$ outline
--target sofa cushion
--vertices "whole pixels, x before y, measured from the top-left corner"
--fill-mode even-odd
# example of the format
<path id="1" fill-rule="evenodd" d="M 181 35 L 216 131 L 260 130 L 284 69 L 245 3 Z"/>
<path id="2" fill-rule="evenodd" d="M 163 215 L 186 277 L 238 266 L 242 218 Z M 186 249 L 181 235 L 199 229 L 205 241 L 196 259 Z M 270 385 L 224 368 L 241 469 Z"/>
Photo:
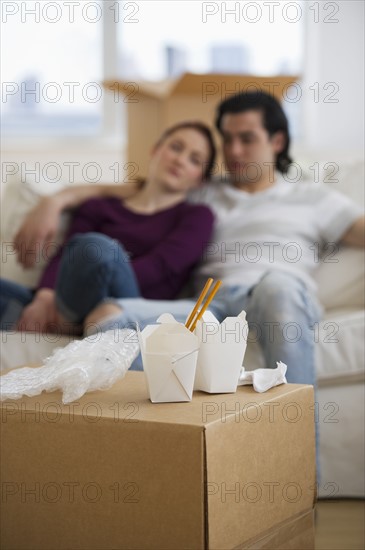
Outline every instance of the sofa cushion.
<path id="1" fill-rule="evenodd" d="M 56 348 L 62 348 L 75 339 L 71 336 L 63 336 L 55 334 L 39 334 L 28 332 L 0 332 L 1 344 L 1 355 L 0 372 L 24 366 L 43 364 L 44 360 L 51 355 Z"/>
<path id="2" fill-rule="evenodd" d="M 315 361 L 317 378 L 319 385 L 338 382 L 349 383 L 364 379 L 364 360 L 365 352 L 364 348 L 365 314 L 364 310 L 331 310 L 317 326 L 313 328 L 313 337 L 315 344 Z M 259 344 L 255 341 L 254 334 L 250 333 L 244 360 L 244 365 L 247 370 L 252 370 L 265 367 L 264 359 Z"/>
<path id="3" fill-rule="evenodd" d="M 317 376 L 319 383 L 333 383 L 341 381 L 341 383 L 349 383 L 364 379 L 364 367 L 365 347 L 364 343 L 365 323 L 365 310 L 351 310 L 341 309 L 326 312 L 325 318 L 319 324 L 318 328 L 314 333 L 314 337 L 318 345 L 316 345 L 316 364 Z"/>
<path id="4" fill-rule="evenodd" d="M 317 282 L 319 299 L 326 310 L 348 308 L 364 308 L 365 302 L 364 282 L 365 274 L 365 256 L 363 250 L 343 246 L 338 248 L 329 246 L 320 259 L 315 277 Z M 323 160 L 317 163 L 320 170 L 317 180 L 344 194 L 364 209 L 364 159 L 345 159 L 334 162 L 332 156 L 332 160 Z"/>
<path id="5" fill-rule="evenodd" d="M 325 254 L 321 259 L 315 277 L 318 287 L 318 297 L 325 310 L 354 308 L 357 309 L 364 308 L 365 304 L 365 290 L 364 286 L 365 274 L 365 255 L 364 250 L 348 247 L 341 247 L 336 251 L 335 249 L 332 254 Z"/>

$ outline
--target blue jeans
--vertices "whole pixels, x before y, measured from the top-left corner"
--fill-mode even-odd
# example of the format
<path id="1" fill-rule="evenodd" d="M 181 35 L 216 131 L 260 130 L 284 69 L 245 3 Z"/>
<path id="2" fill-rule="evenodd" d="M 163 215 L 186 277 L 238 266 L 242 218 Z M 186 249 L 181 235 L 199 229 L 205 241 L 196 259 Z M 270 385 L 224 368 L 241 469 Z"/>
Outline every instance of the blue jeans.
<path id="1" fill-rule="evenodd" d="M 139 324 L 141 328 L 155 321 L 162 312 L 171 312 L 178 321 L 183 322 L 196 302 L 192 300 L 162 301 L 139 298 L 138 284 L 122 246 L 102 234 L 90 233 L 75 235 L 65 247 L 60 266 L 56 287 L 56 302 L 61 313 L 71 322 L 79 323 L 101 301 L 115 301 L 122 309 L 120 316 L 100 324 L 102 330 Z M 301 280 L 283 271 L 269 271 L 253 287 L 239 286 L 222 288 L 212 303 L 210 309 L 220 322 L 227 316 L 234 316 L 244 309 L 251 329 L 253 329 L 262 348 L 267 368 L 274 368 L 279 359 L 288 365 L 287 378 L 289 382 L 315 384 L 313 326 L 320 320 L 321 309 L 317 301 Z M 32 301 L 34 292 L 12 282 L 1 280 L 0 285 L 1 329 L 10 330 L 20 316 L 22 309 Z"/>
<path id="2" fill-rule="evenodd" d="M 57 308 L 68 321 L 78 324 L 82 322 L 89 312 L 107 297 L 119 298 L 124 297 L 138 297 L 140 294 L 137 281 L 126 252 L 120 244 L 110 238 L 98 233 L 86 233 L 73 236 L 66 245 L 62 254 L 55 288 Z M 0 329 L 5 330 L 12 330 L 21 316 L 23 308 L 32 302 L 34 295 L 33 291 L 21 285 L 2 279 L 0 283 Z"/>
<path id="3" fill-rule="evenodd" d="M 138 284 L 127 254 L 123 247 L 116 241 L 102 234 L 89 232 L 85 234 L 77 234 L 69 240 L 63 252 L 55 286 L 57 308 L 66 319 L 75 323 L 81 323 L 84 319 L 100 302 L 109 297 L 118 298 L 127 297 L 134 298 L 140 296 Z"/>
<path id="4" fill-rule="evenodd" d="M 5 279 L 0 279 L 0 329 L 6 331 L 13 330 L 25 307 L 32 302 L 34 295 L 34 291 L 24 286 Z"/>
<path id="5" fill-rule="evenodd" d="M 315 384 L 314 355 L 314 326 L 321 318 L 321 308 L 316 299 L 301 280 L 283 271 L 270 271 L 265 274 L 256 285 L 249 287 L 245 286 L 223 287 L 212 302 L 210 310 L 220 322 L 227 316 L 235 316 L 243 310 L 247 312 L 247 320 L 261 346 L 265 359 L 266 367 L 275 369 L 277 361 L 282 361 L 288 365 L 287 378 L 289 383 Z M 126 327 L 135 328 L 136 322 L 142 328 L 148 324 L 155 323 L 158 316 L 165 312 L 172 313 L 177 321 L 184 322 L 195 303 L 195 300 L 161 301 L 138 298 L 132 299 L 106 300 L 115 303 L 121 307 L 121 315 L 100 323 L 101 330 Z M 142 369 L 141 361 L 136 360 L 134 367 L 137 371 Z"/>

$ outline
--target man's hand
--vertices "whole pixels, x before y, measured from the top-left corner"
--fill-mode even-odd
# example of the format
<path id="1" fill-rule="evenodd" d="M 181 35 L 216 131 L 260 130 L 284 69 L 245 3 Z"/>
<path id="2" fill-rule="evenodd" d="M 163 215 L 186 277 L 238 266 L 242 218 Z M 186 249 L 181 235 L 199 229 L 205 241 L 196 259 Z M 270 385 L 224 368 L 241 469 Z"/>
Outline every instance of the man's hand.
<path id="1" fill-rule="evenodd" d="M 352 225 L 342 237 L 340 241 L 342 245 L 343 244 L 350 246 L 365 248 L 365 217 L 361 217 Z"/>
<path id="2" fill-rule="evenodd" d="M 22 331 L 42 333 L 47 332 L 58 332 L 58 317 L 55 304 L 55 292 L 50 289 L 41 289 L 36 294 L 32 302 L 24 308 L 22 315 L 17 324 L 16 330 Z"/>
<path id="3" fill-rule="evenodd" d="M 59 224 L 62 207 L 56 195 L 42 198 L 38 204 L 30 211 L 14 239 L 14 248 L 17 253 L 17 260 L 26 268 L 30 268 L 35 265 L 37 257 L 44 246 L 54 241 Z"/>

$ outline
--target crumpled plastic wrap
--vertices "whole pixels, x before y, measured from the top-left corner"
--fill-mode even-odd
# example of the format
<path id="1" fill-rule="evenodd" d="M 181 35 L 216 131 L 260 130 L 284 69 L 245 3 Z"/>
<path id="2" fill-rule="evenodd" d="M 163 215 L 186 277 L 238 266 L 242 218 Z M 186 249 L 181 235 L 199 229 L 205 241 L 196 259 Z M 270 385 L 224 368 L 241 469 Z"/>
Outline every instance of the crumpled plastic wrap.
<path id="1" fill-rule="evenodd" d="M 19 399 L 24 395 L 31 396 L 39 395 L 42 391 L 52 392 L 60 389 L 63 393 L 62 403 L 66 404 L 78 399 L 87 392 L 109 389 L 117 380 L 123 378 L 125 374 L 138 354 L 139 348 L 137 333 L 133 329 L 108 330 L 81 340 L 72 342 L 65 347 L 55 350 L 53 354 L 45 360 L 44 365 L 38 368 L 32 368 L 26 367 L 13 370 L 0 377 L 0 400 Z"/>

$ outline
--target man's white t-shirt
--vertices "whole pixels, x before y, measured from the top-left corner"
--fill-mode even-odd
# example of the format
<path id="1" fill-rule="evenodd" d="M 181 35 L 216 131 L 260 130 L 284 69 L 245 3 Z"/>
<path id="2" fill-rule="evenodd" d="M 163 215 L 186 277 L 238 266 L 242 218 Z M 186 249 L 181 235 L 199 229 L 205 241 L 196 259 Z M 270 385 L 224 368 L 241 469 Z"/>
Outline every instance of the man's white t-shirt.
<path id="1" fill-rule="evenodd" d="M 202 263 L 198 267 L 194 278 L 198 288 L 211 276 L 222 280 L 225 286 L 246 285 L 255 285 L 266 271 L 276 269 L 287 271 L 304 280 L 309 287 L 315 290 L 315 284 L 312 275 L 318 264 L 321 251 L 325 251 L 327 259 L 335 259 L 338 248 L 336 244 L 347 230 L 362 214 L 361 209 L 344 195 L 331 189 L 325 185 L 302 181 L 297 183 L 286 181 L 281 174 L 276 174 L 275 184 L 260 192 L 250 193 L 237 189 L 228 182 L 213 182 L 191 195 L 191 201 L 207 203 L 216 215 L 215 231 L 205 252 Z"/>

